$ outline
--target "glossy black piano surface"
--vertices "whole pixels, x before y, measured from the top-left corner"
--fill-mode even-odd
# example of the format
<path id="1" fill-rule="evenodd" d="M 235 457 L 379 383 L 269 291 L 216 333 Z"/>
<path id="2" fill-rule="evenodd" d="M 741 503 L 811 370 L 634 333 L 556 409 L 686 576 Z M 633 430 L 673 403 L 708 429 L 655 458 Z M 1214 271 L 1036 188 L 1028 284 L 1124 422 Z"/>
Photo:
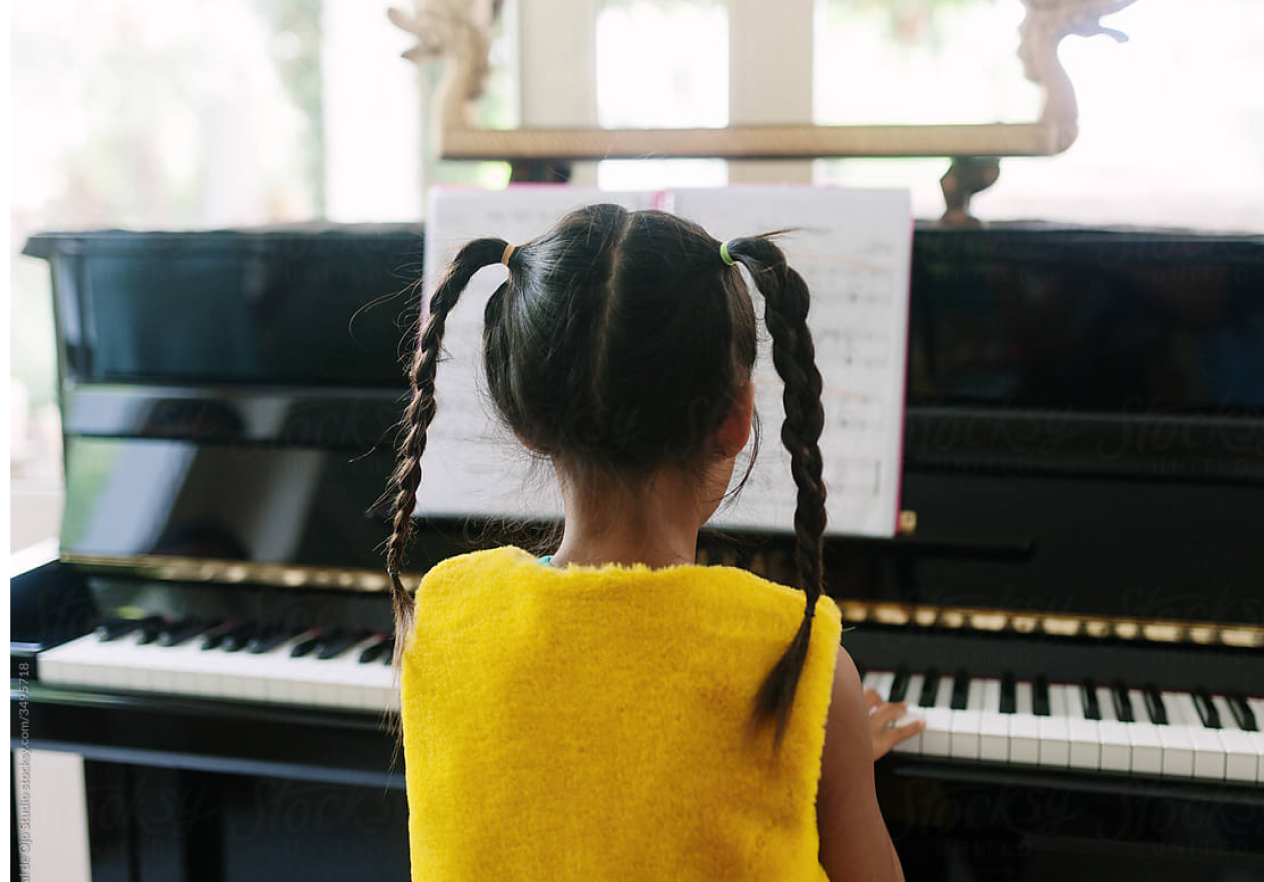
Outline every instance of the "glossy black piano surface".
<path id="1" fill-rule="evenodd" d="M 367 869 L 407 877 L 402 778 L 379 714 L 285 695 L 280 703 L 174 691 L 127 677 L 89 687 L 39 680 L 40 649 L 121 613 L 356 630 L 361 637 L 389 630 L 379 545 L 386 533 L 379 501 L 402 394 L 400 334 L 415 321 L 422 230 L 408 225 L 175 234 L 118 232 L 35 236 L 26 250 L 50 260 L 57 320 L 67 488 L 61 562 L 14 580 L 15 659 L 34 666 L 35 739 L 88 756 L 88 788 L 227 806 L 161 827 L 114 802 L 91 816 L 99 878 L 138 874 L 211 879 L 265 878 L 298 866 L 310 878 L 340 878 Z M 868 670 L 967 671 L 975 678 L 1146 684 L 1181 694 L 1264 695 L 1264 543 L 1264 238 L 1000 225 L 976 231 L 918 226 L 914 240 L 903 508 L 917 512 L 916 532 L 890 540 L 830 539 L 826 552 L 828 590 L 856 626 L 843 641 Z M 910 878 L 1243 878 L 1264 872 L 1264 789 L 1245 782 L 903 754 L 878 763 L 880 798 Z M 495 524 L 425 520 L 411 563 L 418 572 L 448 554 L 503 541 L 547 541 L 548 524 L 509 534 Z M 788 535 L 707 533 L 699 556 L 789 578 Z M 266 820 L 333 799 L 373 817 L 337 848 Z M 269 835 L 236 835 L 263 824 Z"/>

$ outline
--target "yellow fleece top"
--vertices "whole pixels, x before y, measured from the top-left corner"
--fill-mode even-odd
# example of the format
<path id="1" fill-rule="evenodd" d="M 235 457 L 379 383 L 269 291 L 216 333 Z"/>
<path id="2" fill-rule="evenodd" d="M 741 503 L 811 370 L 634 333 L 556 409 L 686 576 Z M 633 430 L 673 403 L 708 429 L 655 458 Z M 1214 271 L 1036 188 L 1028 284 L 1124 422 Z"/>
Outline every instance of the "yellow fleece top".
<path id="1" fill-rule="evenodd" d="M 826 718 L 841 630 L 839 608 L 826 596 L 818 602 L 807 659 L 779 754 L 772 751 L 773 724 L 748 741 L 744 736 L 755 693 L 800 626 L 805 595 L 732 567 L 686 565 L 651 571 L 642 565 L 552 568 L 513 546 L 452 557 L 430 570 L 417 590 L 415 627 L 405 647 L 401 683 L 412 880 L 709 880 L 826 880 L 819 862 L 815 804 Z"/>

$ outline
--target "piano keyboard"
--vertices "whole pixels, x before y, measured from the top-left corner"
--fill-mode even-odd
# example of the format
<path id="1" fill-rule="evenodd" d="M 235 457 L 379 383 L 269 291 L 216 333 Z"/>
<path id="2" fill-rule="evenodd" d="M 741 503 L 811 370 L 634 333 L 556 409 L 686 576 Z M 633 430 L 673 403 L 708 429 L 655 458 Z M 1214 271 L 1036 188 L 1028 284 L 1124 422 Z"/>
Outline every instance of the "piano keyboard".
<path id="1" fill-rule="evenodd" d="M 927 727 L 918 735 L 894 747 L 893 751 L 923 756 L 1135 774 L 1264 783 L 1264 697 L 1166 691 L 1147 685 L 1049 682 L 1040 676 L 1033 681 L 1015 681 L 1013 677 L 973 678 L 965 670 L 942 675 L 933 670 L 917 674 L 903 669 L 896 671 L 869 671 L 862 677 L 865 689 L 873 689 L 886 701 L 907 701 L 908 713 L 896 726 L 924 717 Z"/>
<path id="2" fill-rule="evenodd" d="M 298 630 L 252 623 L 173 621 L 153 617 L 141 620 L 112 620 L 89 634 L 39 654 L 38 679 L 48 683 L 212 698 L 378 712 L 399 707 L 390 664 L 394 643 L 392 636 L 338 628 Z"/>

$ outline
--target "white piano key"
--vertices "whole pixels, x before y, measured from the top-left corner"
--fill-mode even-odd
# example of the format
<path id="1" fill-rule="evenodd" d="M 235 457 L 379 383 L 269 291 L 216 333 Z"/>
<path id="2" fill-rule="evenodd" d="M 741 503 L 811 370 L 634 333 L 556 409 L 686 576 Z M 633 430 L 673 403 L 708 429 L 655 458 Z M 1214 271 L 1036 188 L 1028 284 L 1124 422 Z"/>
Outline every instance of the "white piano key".
<path id="1" fill-rule="evenodd" d="M 1162 774 L 1162 744 L 1155 724 L 1149 722 L 1146 713 L 1143 693 L 1138 689 L 1129 689 L 1128 693 L 1133 711 L 1134 721 L 1126 726 L 1132 746 L 1132 772 L 1157 775 Z"/>
<path id="2" fill-rule="evenodd" d="M 1068 764 L 1070 745 L 1066 706 L 1065 687 L 1057 684 L 1048 685 L 1050 716 L 1037 716 L 1038 746 L 1038 761 L 1040 765 L 1066 768 Z"/>
<path id="3" fill-rule="evenodd" d="M 230 653 L 222 649 L 202 650 L 202 634 L 171 648 L 157 643 L 139 644 L 139 632 L 104 643 L 95 632 L 40 653 L 39 676 L 45 682 L 104 689 L 123 689 L 220 699 L 343 708 L 379 713 L 388 708 L 398 708 L 398 693 L 390 666 L 381 661 L 359 664 L 359 653 L 376 642 L 378 637 L 367 638 L 332 659 L 292 659 L 288 653 L 297 642 L 312 635 L 310 631 L 294 637 L 266 652 L 255 654 L 246 648 Z"/>
<path id="4" fill-rule="evenodd" d="M 1216 733 L 1224 750 L 1226 759 L 1225 778 L 1230 781 L 1255 782 L 1260 759 L 1250 736 L 1251 732 L 1243 731 L 1238 724 L 1225 697 L 1218 694 L 1212 698 L 1224 727 Z"/>
<path id="5" fill-rule="evenodd" d="M 1181 694 L 1174 692 L 1166 692 L 1160 691 L 1168 716 L 1168 724 L 1157 726 L 1162 748 L 1162 772 L 1165 776 L 1188 777 L 1193 775 L 1195 759 L 1194 746 L 1187 728 L 1173 714 L 1173 705 Z"/>
<path id="6" fill-rule="evenodd" d="M 377 668 L 389 673 L 389 668 L 379 663 L 359 664 L 359 655 L 378 641 L 378 636 L 371 636 L 361 641 L 332 662 L 337 665 L 337 674 L 331 677 L 331 688 L 330 697 L 339 707 L 352 708 L 361 708 L 361 692 L 373 688 L 372 680 L 363 676 L 362 668 Z"/>
<path id="7" fill-rule="evenodd" d="M 92 667 L 91 663 L 98 651 L 99 637 L 94 633 L 89 633 L 40 653 L 38 660 L 38 676 L 43 681 L 71 685 L 89 685 L 91 681 Z"/>
<path id="8" fill-rule="evenodd" d="M 203 654 L 200 648 L 200 640 L 194 638 L 173 647 L 163 647 L 161 665 L 155 666 L 150 686 L 154 691 L 172 694 L 185 694 L 198 695 L 196 688 L 198 667 Z"/>
<path id="9" fill-rule="evenodd" d="M 895 678 L 894 672 L 888 671 L 883 671 L 878 673 L 873 687 L 883 701 L 889 701 L 890 690 Z"/>
<path id="10" fill-rule="evenodd" d="M 952 676 L 940 676 L 934 707 L 919 708 L 926 721 L 926 726 L 921 735 L 921 753 L 925 756 L 951 756 L 951 724 L 953 712 L 950 707 L 953 681 Z"/>
<path id="11" fill-rule="evenodd" d="M 1264 732 L 1260 731 L 1247 732 L 1253 742 L 1258 758 L 1257 762 L 1256 783 L 1264 783 Z M 1257 726 L 1264 726 L 1264 698 L 1250 697 L 1245 699 L 1253 713 L 1257 722 Z"/>
<path id="12" fill-rule="evenodd" d="M 909 713 L 902 720 L 897 721 L 897 725 L 903 725 L 915 719 L 923 718 L 922 709 L 916 706 L 924 680 L 923 673 L 910 674 L 906 696 L 906 701 Z M 922 739 L 923 733 L 919 733 L 913 737 L 897 744 L 892 748 L 892 752 L 906 753 L 917 755 L 921 753 Z"/>
<path id="13" fill-rule="evenodd" d="M 984 705 L 980 718 L 979 759 L 1002 762 L 1009 762 L 1009 732 L 1008 715 L 999 713 L 1000 699 L 1000 680 L 993 678 L 983 679 Z"/>
<path id="14" fill-rule="evenodd" d="M 1068 738 L 1070 743 L 1068 761 L 1070 767 L 1093 770 L 1099 770 L 1101 761 L 1101 749 L 1099 721 L 1087 718 L 1084 713 L 1083 698 L 1083 687 L 1077 684 L 1069 684 L 1066 689 Z"/>
<path id="15" fill-rule="evenodd" d="M 1216 780 L 1224 780 L 1226 771 L 1226 756 L 1223 744 L 1216 730 L 1205 728 L 1198 713 L 1192 695 L 1188 693 L 1171 693 L 1171 701 L 1167 703 L 1169 713 L 1173 713 L 1190 741 L 1194 756 L 1191 773 L 1195 777 Z"/>
<path id="16" fill-rule="evenodd" d="M 966 709 L 953 711 L 950 722 L 950 755 L 955 758 L 975 760 L 980 759 L 980 740 L 982 715 L 984 708 L 984 682 L 979 679 L 971 679 L 969 686 Z"/>
<path id="17" fill-rule="evenodd" d="M 1115 710 L 1111 690 L 1107 687 L 1097 687 L 1098 701 L 1102 718 L 1098 727 L 1101 749 L 1101 770 L 1125 773 L 1130 773 L 1132 766 L 1132 742 L 1128 732 L 1128 724 L 1118 720 Z"/>
<path id="18" fill-rule="evenodd" d="M 1038 718 L 1032 713 L 1032 683 L 1025 681 L 1015 683 L 1015 714 L 1009 715 L 1009 759 L 1010 763 L 1039 764 L 1039 731 Z"/>

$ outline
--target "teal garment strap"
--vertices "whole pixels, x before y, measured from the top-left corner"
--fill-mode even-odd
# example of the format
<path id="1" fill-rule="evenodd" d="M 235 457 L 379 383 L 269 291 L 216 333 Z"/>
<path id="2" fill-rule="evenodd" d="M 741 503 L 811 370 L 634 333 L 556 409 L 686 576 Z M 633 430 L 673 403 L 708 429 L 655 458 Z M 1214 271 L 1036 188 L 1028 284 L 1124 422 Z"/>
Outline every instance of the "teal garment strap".
<path id="1" fill-rule="evenodd" d="M 728 243 L 726 242 L 721 244 L 720 249 L 720 254 L 725 263 L 731 266 L 735 264 L 734 260 L 730 255 L 728 249 Z"/>
<path id="2" fill-rule="evenodd" d="M 545 565 L 551 566 L 551 560 L 554 555 L 546 555 L 539 558 L 538 562 Z"/>

